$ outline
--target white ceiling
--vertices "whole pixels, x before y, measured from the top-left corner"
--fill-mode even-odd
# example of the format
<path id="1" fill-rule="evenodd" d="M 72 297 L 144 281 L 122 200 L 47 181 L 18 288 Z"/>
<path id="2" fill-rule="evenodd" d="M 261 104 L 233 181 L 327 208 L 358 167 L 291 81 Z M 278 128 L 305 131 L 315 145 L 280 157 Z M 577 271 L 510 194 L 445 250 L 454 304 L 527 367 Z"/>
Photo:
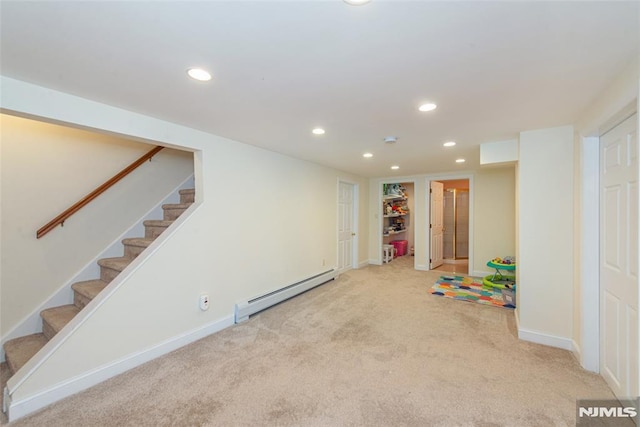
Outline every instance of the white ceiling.
<path id="1" fill-rule="evenodd" d="M 640 2 L 443 2 L 374 0 L 365 6 L 350 6 L 341 1 L 209 1 L 189 2 L 1 1 L 1 74 L 166 120 L 365 176 L 390 176 L 478 169 L 479 143 L 516 138 L 519 131 L 572 124 L 639 51 Z M 191 66 L 206 67 L 215 77 L 206 84 L 188 79 L 185 72 Z M 427 101 L 438 103 L 437 111 L 418 113 L 417 106 Z M 327 129 L 324 136 L 313 136 L 310 130 L 318 125 Z M 396 145 L 385 145 L 382 138 L 393 135 L 399 137 Z M 459 142 L 453 150 L 441 147 L 447 139 Z M 453 161 L 460 156 L 468 160 L 460 166 Z M 362 153 L 373 152 L 374 158 L 364 159 Z M 395 172 L 388 168 L 394 163 L 401 167 Z"/>

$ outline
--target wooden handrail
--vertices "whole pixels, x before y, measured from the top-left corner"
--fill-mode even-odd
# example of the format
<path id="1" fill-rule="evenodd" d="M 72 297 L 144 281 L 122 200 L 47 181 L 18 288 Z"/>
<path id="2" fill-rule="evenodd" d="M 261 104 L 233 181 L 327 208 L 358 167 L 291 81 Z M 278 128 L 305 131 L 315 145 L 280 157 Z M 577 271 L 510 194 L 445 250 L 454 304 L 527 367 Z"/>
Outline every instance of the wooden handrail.
<path id="1" fill-rule="evenodd" d="M 38 239 L 40 238 L 59 225 L 63 225 L 66 219 L 67 219 L 98 196 L 104 192 L 112 186 L 152 157 L 165 147 L 160 146 L 156 146 L 137 160 L 128 166 L 106 182 L 66 210 L 38 230 L 36 235 Z"/>

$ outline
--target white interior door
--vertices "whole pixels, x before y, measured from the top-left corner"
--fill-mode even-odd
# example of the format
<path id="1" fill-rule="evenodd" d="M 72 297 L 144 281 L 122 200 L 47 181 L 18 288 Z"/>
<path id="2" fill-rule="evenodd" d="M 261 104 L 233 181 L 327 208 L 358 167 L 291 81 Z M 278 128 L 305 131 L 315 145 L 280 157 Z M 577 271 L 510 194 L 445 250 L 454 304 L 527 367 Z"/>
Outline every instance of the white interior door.
<path id="1" fill-rule="evenodd" d="M 622 401 L 626 401 L 639 395 L 638 384 L 638 368 L 639 362 L 638 341 L 638 158 L 637 115 L 634 115 L 601 137 L 600 142 L 600 322 L 600 372 L 617 397 Z"/>
<path id="2" fill-rule="evenodd" d="M 346 182 L 340 182 L 338 194 L 338 270 L 341 272 L 351 269 L 353 264 L 353 254 L 354 248 L 353 243 L 355 235 L 354 224 L 354 185 Z"/>
<path id="3" fill-rule="evenodd" d="M 431 181 L 430 184 L 430 269 L 433 269 L 443 264 L 443 254 L 444 220 L 443 216 L 444 208 L 443 204 L 444 196 L 444 184 L 436 181 Z"/>

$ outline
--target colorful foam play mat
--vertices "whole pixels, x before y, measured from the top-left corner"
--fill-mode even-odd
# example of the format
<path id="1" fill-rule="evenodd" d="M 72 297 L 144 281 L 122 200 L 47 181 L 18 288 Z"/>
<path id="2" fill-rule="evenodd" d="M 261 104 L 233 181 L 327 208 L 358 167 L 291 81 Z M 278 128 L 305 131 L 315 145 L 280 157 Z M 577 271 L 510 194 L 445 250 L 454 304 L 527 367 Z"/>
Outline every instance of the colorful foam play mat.
<path id="1" fill-rule="evenodd" d="M 511 309 L 515 309 L 515 300 L 514 296 L 515 289 L 510 289 L 504 290 L 483 286 L 483 279 L 480 277 L 458 276 L 441 276 L 433 287 L 429 291 L 431 294 L 463 301 L 473 302 Z"/>

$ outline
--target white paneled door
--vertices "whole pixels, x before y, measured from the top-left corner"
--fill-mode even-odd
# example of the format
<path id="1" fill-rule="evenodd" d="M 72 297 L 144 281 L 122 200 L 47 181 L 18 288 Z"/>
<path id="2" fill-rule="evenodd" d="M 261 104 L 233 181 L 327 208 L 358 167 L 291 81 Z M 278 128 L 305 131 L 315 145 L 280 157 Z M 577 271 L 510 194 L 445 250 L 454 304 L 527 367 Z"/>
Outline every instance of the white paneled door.
<path id="1" fill-rule="evenodd" d="M 343 182 L 339 182 L 338 199 L 338 271 L 341 272 L 351 269 L 353 265 L 354 249 L 354 239 L 356 235 L 354 223 L 354 184 Z"/>
<path id="2" fill-rule="evenodd" d="M 431 181 L 430 186 L 430 269 L 434 269 L 443 264 L 444 224 L 444 184 L 436 181 Z"/>
<path id="3" fill-rule="evenodd" d="M 600 138 L 600 305 L 600 372 L 616 395 L 623 402 L 639 396 L 638 381 L 639 354 L 638 349 L 638 199 L 638 152 L 637 115 L 634 115 Z"/>

